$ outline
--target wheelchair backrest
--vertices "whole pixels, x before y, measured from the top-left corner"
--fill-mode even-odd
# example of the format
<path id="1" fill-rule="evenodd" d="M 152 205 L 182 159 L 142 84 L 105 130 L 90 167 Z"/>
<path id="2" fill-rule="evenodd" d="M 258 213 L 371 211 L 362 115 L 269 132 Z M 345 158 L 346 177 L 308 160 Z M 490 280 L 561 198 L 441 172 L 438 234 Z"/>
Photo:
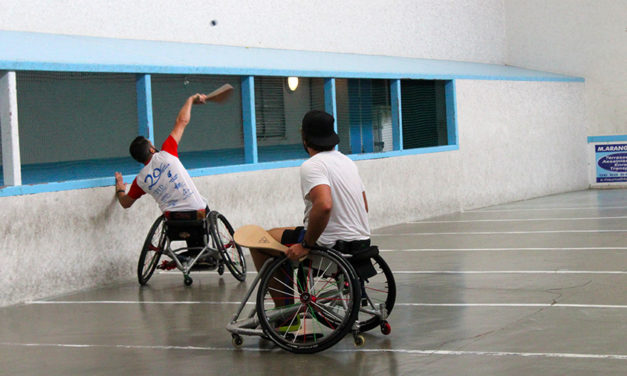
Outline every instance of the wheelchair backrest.
<path id="1" fill-rule="evenodd" d="M 202 240 L 206 233 L 207 229 L 206 213 L 205 210 L 198 210 L 196 211 L 190 211 L 168 212 L 164 213 L 166 219 L 165 223 L 166 227 L 166 234 L 171 241 L 184 240 L 193 240 L 195 239 Z"/>

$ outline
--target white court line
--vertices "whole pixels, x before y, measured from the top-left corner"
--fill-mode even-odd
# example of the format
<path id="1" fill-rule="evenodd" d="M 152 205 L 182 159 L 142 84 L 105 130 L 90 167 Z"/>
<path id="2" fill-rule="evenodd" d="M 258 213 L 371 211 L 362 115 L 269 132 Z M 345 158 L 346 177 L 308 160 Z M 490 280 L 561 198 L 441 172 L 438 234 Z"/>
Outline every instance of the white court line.
<path id="1" fill-rule="evenodd" d="M 627 271 L 590 271 L 568 270 L 505 270 L 483 271 L 454 270 L 448 271 L 444 270 L 438 271 L 431 271 L 427 270 L 423 271 L 400 271 L 394 270 L 392 274 L 627 274 Z"/>
<path id="2" fill-rule="evenodd" d="M 627 305 L 605 305 L 583 304 L 542 303 L 395 303 L 395 307 L 401 306 L 408 307 L 506 307 L 510 308 L 515 307 L 526 308 L 530 307 L 553 308 L 584 308 L 607 309 L 627 309 Z M 242 302 L 230 301 L 32 301 L 25 304 L 32 305 L 54 305 L 75 304 L 112 305 L 116 304 L 125 305 L 135 305 L 139 304 L 150 305 L 240 305 Z M 247 302 L 246 305 L 254 305 L 254 302 Z"/>
<path id="3" fill-rule="evenodd" d="M 381 237 L 402 236 L 422 236 L 445 235 L 485 235 L 508 234 L 542 234 L 565 233 L 620 233 L 627 232 L 627 229 L 623 230 L 548 230 L 526 231 L 496 231 L 494 232 L 484 231 L 452 232 L 423 232 L 401 233 L 372 234 L 373 238 Z"/>
<path id="4" fill-rule="evenodd" d="M 627 250 L 627 247 L 535 247 L 527 248 L 467 248 L 447 249 L 425 248 L 406 249 L 388 250 L 380 250 L 380 252 L 461 252 L 502 251 L 565 251 L 572 250 L 576 251 L 583 250 L 589 251 L 604 250 Z"/>
<path id="5" fill-rule="evenodd" d="M 405 223 L 416 224 L 434 224 L 457 223 L 462 223 L 485 222 L 519 222 L 542 221 L 566 221 L 589 220 L 596 220 L 619 219 L 627 219 L 627 216 L 611 216 L 607 217 L 589 217 L 567 218 L 524 218 L 502 219 L 485 219 L 463 220 L 452 220 L 430 221 L 410 221 Z"/>
<path id="6" fill-rule="evenodd" d="M 393 306 L 424 307 L 512 307 L 519 308 L 530 307 L 534 308 L 538 307 L 543 308 L 590 308 L 613 309 L 627 309 L 627 305 L 603 305 L 581 304 L 543 303 L 398 303 Z"/>
<path id="7" fill-rule="evenodd" d="M 479 209 L 462 212 L 465 213 L 475 213 L 498 212 L 526 211 L 536 211 L 559 210 L 583 210 L 591 209 L 610 210 L 627 209 L 627 206 L 599 206 L 577 207 L 548 207 L 543 207 L 516 208 L 506 209 Z"/>
<path id="8" fill-rule="evenodd" d="M 482 356 L 503 357 L 507 356 L 514 357 L 551 358 L 584 359 L 594 359 L 627 360 L 627 355 L 619 354 L 597 354 L 575 353 L 547 353 L 488 351 L 471 351 L 449 350 L 389 349 L 329 349 L 325 352 L 338 353 L 392 353 L 409 354 L 431 356 L 431 355 L 450 356 Z M 131 349 L 150 350 L 172 350 L 195 351 L 228 351 L 270 352 L 275 350 L 268 348 L 257 348 L 243 347 L 238 349 L 231 347 L 176 346 L 134 345 L 110 345 L 88 344 L 68 344 L 22 343 L 0 342 L 1 346 L 24 347 L 45 347 L 78 348 L 82 349 L 89 348 Z"/>

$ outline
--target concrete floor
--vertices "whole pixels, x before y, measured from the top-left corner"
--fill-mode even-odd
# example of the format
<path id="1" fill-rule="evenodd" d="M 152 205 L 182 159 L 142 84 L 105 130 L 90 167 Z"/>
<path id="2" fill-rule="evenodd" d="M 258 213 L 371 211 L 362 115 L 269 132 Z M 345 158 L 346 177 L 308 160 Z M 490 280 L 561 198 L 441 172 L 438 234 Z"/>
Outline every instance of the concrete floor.
<path id="1" fill-rule="evenodd" d="M 374 239 L 396 276 L 398 293 L 397 303 L 390 318 L 392 334 L 384 337 L 378 330 L 367 333 L 365 346 L 357 349 L 349 336 L 328 351 L 312 355 L 294 355 L 274 347 L 270 342 L 254 337 L 245 337 L 244 349 L 235 350 L 225 328 L 246 288 L 227 274 L 221 278 L 216 273 L 193 273 L 194 285 L 185 288 L 180 273 L 158 274 L 142 289 L 134 280 L 107 287 L 0 309 L 0 374 L 21 375 L 433 375 L 626 375 L 627 367 L 627 190 L 601 190 L 569 193 L 466 212 L 377 230 Z M 249 273 L 247 284 L 255 277 Z"/>

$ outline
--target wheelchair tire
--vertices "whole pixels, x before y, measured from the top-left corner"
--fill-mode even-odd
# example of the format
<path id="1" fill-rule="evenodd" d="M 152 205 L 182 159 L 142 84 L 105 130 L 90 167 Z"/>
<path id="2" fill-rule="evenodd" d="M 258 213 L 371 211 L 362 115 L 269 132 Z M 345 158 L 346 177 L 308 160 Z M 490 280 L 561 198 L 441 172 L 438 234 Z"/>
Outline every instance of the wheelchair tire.
<path id="1" fill-rule="evenodd" d="M 388 315 L 392 312 L 396 297 L 396 287 L 394 277 L 390 268 L 380 255 L 372 257 L 373 264 L 378 274 L 365 281 L 365 290 L 367 297 L 362 295 L 362 299 L 369 299 L 367 306 L 371 309 L 378 308 L 379 304 L 384 304 Z M 358 318 L 360 332 L 365 332 L 380 326 L 383 321 L 379 316 L 360 311 Z"/>
<path id="2" fill-rule="evenodd" d="M 151 277 L 159 262 L 165 243 L 166 238 L 164 232 L 164 218 L 163 215 L 155 220 L 149 231 L 142 248 L 138 262 L 137 272 L 138 280 L 140 285 L 145 285 Z"/>
<path id="3" fill-rule="evenodd" d="M 283 349 L 295 353 L 315 353 L 329 348 L 344 338 L 351 330 L 359 312 L 360 296 L 359 282 L 354 270 L 342 256 L 333 251 L 323 251 L 312 249 L 306 259 L 298 262 L 292 261 L 283 256 L 274 259 L 261 277 L 259 283 L 256 304 L 257 315 L 265 335 Z M 278 307 L 274 304 L 282 301 L 283 305 Z"/>
<path id="4" fill-rule="evenodd" d="M 231 225 L 223 215 L 216 211 L 212 211 L 209 216 L 211 234 L 214 244 L 219 251 L 224 262 L 231 273 L 238 281 L 243 282 L 246 278 L 246 261 L 242 249 L 233 239 L 233 235 L 234 231 Z"/>

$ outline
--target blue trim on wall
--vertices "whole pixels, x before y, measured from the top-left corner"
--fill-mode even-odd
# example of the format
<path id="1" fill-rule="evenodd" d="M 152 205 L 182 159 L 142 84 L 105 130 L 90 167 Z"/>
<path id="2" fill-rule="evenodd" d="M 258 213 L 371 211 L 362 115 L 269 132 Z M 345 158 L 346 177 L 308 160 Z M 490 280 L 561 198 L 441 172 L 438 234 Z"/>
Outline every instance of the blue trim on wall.
<path id="1" fill-rule="evenodd" d="M 336 92 L 336 86 L 334 78 L 326 78 L 324 81 L 325 111 L 333 116 L 335 120 L 334 125 L 334 129 L 337 134 L 337 130 L 338 132 L 337 125 L 337 115 Z"/>
<path id="2" fill-rule="evenodd" d="M 623 141 L 627 141 L 627 135 L 613 135 L 609 136 L 590 136 L 586 139 L 588 143 L 601 142 L 610 142 Z"/>
<path id="3" fill-rule="evenodd" d="M 467 79 L 533 81 L 584 82 L 584 78 L 501 65 L 451 61 L 340 53 L 270 49 L 183 43 L 104 38 L 9 31 L 0 31 L 0 70 L 22 70 L 172 74 L 205 74 L 319 77 L 398 79 Z"/>
<path id="4" fill-rule="evenodd" d="M 115 180 L 112 175 L 111 177 L 106 177 L 85 179 L 29 185 L 0 187 L 0 197 L 61 191 L 102 187 L 110 186 L 112 197 Z M 204 168 L 192 168 L 188 169 L 190 176 L 194 177 L 261 170 L 294 167 L 300 166 L 306 159 L 294 159 L 290 160 L 224 166 L 220 166 Z M 453 151 L 459 149 L 457 145 L 451 145 L 447 146 L 443 146 L 376 153 L 360 154 L 353 154 L 347 156 L 355 161 L 424 154 Z M 123 174 L 124 182 L 130 182 L 135 178 L 136 174 Z"/>
<path id="5" fill-rule="evenodd" d="M 459 145 L 457 128 L 457 106 L 456 97 L 455 80 L 450 80 L 445 85 L 445 100 L 447 123 L 447 143 L 450 145 Z"/>
<path id="6" fill-rule="evenodd" d="M 151 77 L 149 74 L 138 74 L 136 77 L 137 105 L 138 117 L 138 134 L 150 140 L 154 145 L 154 129 L 152 105 L 152 100 Z"/>
<path id="7" fill-rule="evenodd" d="M 390 85 L 391 106 L 392 116 L 393 150 L 403 150 L 402 130 L 401 126 L 402 122 L 402 114 L 401 91 L 401 80 L 391 80 Z"/>
<path id="8" fill-rule="evenodd" d="M 359 80 L 353 79 L 349 79 L 347 82 L 348 89 L 349 125 L 349 131 L 350 149 L 352 154 L 357 154 L 363 152 L 362 140 L 361 113 L 360 107 L 361 102 L 359 86 Z"/>
<path id="9" fill-rule="evenodd" d="M 244 145 L 245 163 L 257 163 L 258 161 L 257 139 L 256 132 L 255 96 L 254 77 L 252 76 L 242 77 L 241 91 L 242 89 L 242 109 L 243 125 Z"/>

